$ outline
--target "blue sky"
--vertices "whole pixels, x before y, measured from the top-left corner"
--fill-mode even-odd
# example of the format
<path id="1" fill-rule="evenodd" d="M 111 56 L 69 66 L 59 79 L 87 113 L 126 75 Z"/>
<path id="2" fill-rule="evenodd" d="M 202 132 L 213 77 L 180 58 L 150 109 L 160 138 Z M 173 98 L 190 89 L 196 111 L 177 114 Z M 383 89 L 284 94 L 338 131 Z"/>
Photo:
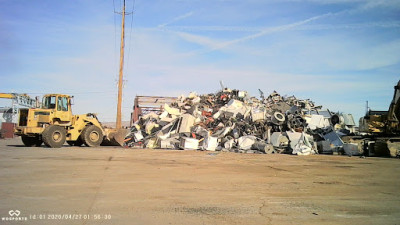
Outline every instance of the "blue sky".
<path id="1" fill-rule="evenodd" d="M 194 91 L 201 94 L 215 92 L 220 88 L 219 81 L 223 80 L 225 85 L 233 89 L 246 90 L 257 97 L 259 88 L 267 94 L 275 90 L 284 95 L 294 95 L 300 98 L 309 98 L 333 111 L 352 113 L 357 121 L 365 113 L 365 101 L 369 100 L 371 109 L 387 110 L 393 94 L 393 87 L 400 78 L 400 0 L 249 0 L 245 1 L 231 0 L 127 0 L 127 10 L 135 13 L 126 17 L 126 44 L 123 113 L 124 120 L 129 120 L 135 95 L 155 95 L 176 96 Z M 67 93 L 75 96 L 74 114 L 97 112 L 102 121 L 114 121 L 116 113 L 117 82 L 121 17 L 113 12 L 120 9 L 121 0 L 79 0 L 73 1 L 35 0 L 0 0 L 0 92 L 29 93 L 33 96 L 49 93 Z M 10 101 L 0 100 L 0 106 L 10 105 Z"/>

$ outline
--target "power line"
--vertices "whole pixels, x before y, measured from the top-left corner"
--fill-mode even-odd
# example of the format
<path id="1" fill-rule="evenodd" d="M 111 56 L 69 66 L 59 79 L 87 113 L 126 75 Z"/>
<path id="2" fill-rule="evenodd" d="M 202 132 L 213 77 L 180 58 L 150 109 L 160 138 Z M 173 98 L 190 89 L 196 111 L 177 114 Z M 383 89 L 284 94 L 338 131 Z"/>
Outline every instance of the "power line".
<path id="1" fill-rule="evenodd" d="M 126 70 L 128 70 L 129 66 L 130 56 L 130 52 L 132 43 L 131 39 L 132 40 L 133 20 L 133 14 L 135 7 L 135 1 L 137 0 L 133 0 L 132 9 L 132 15 L 131 20 L 129 40 L 128 48 L 128 52 L 127 63 Z"/>

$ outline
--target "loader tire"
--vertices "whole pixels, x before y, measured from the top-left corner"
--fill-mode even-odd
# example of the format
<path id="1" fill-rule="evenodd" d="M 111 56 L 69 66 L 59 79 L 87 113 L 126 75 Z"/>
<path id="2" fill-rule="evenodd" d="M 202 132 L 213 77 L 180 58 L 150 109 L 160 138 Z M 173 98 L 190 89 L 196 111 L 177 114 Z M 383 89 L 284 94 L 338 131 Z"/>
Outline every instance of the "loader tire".
<path id="1" fill-rule="evenodd" d="M 98 127 L 94 125 L 90 125 L 86 127 L 85 127 L 82 132 L 80 136 L 82 141 L 86 146 L 91 147 L 95 147 L 100 146 L 103 140 L 103 135 L 102 130 Z"/>
<path id="2" fill-rule="evenodd" d="M 59 148 L 65 143 L 66 137 L 66 130 L 62 127 L 55 125 L 51 125 L 47 127 L 46 127 L 42 134 L 42 139 L 46 146 L 53 148 Z"/>
<path id="3" fill-rule="evenodd" d="M 26 147 L 32 147 L 34 146 L 39 147 L 41 146 L 43 142 L 40 138 L 35 136 L 36 137 L 32 137 L 24 135 L 22 136 L 21 137 L 22 141 Z"/>

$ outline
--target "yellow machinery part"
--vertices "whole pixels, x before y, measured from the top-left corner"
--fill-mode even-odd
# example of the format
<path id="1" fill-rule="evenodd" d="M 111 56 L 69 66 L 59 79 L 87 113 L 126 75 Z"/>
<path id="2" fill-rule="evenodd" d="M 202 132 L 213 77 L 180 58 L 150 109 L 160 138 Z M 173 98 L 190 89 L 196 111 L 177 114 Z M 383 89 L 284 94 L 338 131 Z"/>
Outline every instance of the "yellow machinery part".
<path id="1" fill-rule="evenodd" d="M 0 93 L 0 98 L 4 98 L 13 99 L 16 97 L 12 94 L 4 93 Z"/>

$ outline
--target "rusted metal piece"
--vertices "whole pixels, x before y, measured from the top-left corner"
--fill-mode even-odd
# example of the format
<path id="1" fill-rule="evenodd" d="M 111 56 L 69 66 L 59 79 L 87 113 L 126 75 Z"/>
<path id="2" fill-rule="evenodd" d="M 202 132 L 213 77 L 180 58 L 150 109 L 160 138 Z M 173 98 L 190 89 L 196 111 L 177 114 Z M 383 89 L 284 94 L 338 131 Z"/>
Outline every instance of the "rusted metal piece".
<path id="1" fill-rule="evenodd" d="M 4 122 L 2 124 L 1 122 L 0 137 L 1 138 L 14 138 L 14 131 L 15 125 L 14 123 Z"/>
<path id="2" fill-rule="evenodd" d="M 132 111 L 130 124 L 132 127 L 132 124 L 138 120 L 140 116 L 146 114 L 150 112 L 155 112 L 157 113 L 163 111 L 163 107 L 165 103 L 166 104 L 169 105 L 176 101 L 177 97 L 152 96 L 136 96 L 134 102 L 133 113 Z"/>

